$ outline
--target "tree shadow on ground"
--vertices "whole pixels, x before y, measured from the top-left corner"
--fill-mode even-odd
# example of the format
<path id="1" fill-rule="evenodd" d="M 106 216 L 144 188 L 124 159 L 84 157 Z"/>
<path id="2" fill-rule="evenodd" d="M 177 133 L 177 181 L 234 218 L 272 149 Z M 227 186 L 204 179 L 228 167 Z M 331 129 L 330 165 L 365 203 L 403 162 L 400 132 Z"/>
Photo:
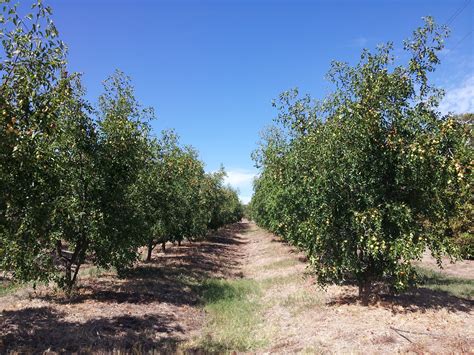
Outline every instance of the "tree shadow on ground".
<path id="1" fill-rule="evenodd" d="M 155 251 L 152 262 L 140 263 L 126 273 L 125 277 L 121 281 L 115 278 L 95 279 L 89 280 L 82 285 L 79 292 L 70 298 L 52 295 L 41 296 L 47 300 L 62 304 L 79 303 L 92 300 L 108 303 L 124 303 L 145 304 L 157 302 L 164 302 L 179 306 L 184 305 L 196 305 L 199 300 L 192 288 L 196 283 L 211 277 L 229 277 L 237 274 L 243 254 L 239 252 L 239 245 L 244 243 L 238 234 L 244 232 L 248 227 L 243 222 L 220 230 L 203 242 L 184 243 L 181 247 L 176 246 L 171 248 L 165 253 Z"/>
<path id="2" fill-rule="evenodd" d="M 428 310 L 434 310 L 445 309 L 451 312 L 470 312 L 474 306 L 473 294 L 474 280 L 447 276 L 430 269 L 417 268 L 418 282 L 418 287 L 412 287 L 403 293 L 395 294 L 386 282 L 378 282 L 373 284 L 373 292 L 372 303 L 390 309 L 395 313 L 420 312 L 424 312 Z M 348 287 L 343 290 L 343 294 L 335 298 L 328 303 L 331 305 L 349 304 L 360 302 L 357 292 L 357 282 L 348 274 L 346 280 L 343 285 Z"/>
<path id="3" fill-rule="evenodd" d="M 165 254 L 155 250 L 152 263 L 141 262 L 121 279 L 110 274 L 82 280 L 82 285 L 74 296 L 69 299 L 51 292 L 37 296 L 54 307 L 31 308 L 0 312 L 0 354 L 11 351 L 30 352 L 40 352 L 48 350 L 62 352 L 109 352 L 116 349 L 128 352 L 144 352 L 157 349 L 172 353 L 185 337 L 181 334 L 184 330 L 179 326 L 180 314 L 176 318 L 165 315 L 149 313 L 157 305 L 167 304 L 181 312 L 180 306 L 194 306 L 200 304 L 199 284 L 209 279 L 238 274 L 241 258 L 240 245 L 245 242 L 238 234 L 243 233 L 249 228 L 248 224 L 240 223 L 218 231 L 204 241 L 199 242 L 185 243 L 181 246 L 170 247 Z M 100 318 L 89 320 L 84 323 L 70 321 L 58 310 L 83 303 L 97 308 Z M 122 304 L 144 305 L 143 317 L 126 315 L 124 306 L 123 316 L 116 317 L 116 312 L 109 315 L 101 313 L 101 309 L 117 308 Z"/>
<path id="4" fill-rule="evenodd" d="M 459 311 L 460 312 L 468 312 L 472 311 L 474 305 L 474 301 L 459 297 L 454 296 L 445 291 L 428 289 L 423 286 L 418 288 L 414 288 L 402 294 L 398 294 L 380 293 L 376 295 L 372 301 L 372 305 L 374 305 L 388 309 L 395 313 L 425 312 L 429 310 L 436 310 L 445 309 L 451 312 Z M 355 288 L 351 292 L 337 297 L 328 302 L 328 305 L 335 306 L 343 304 L 353 304 L 360 303 L 360 299 L 356 293 Z"/>
<path id="5" fill-rule="evenodd" d="M 64 321 L 64 314 L 60 313 L 49 307 L 29 308 L 13 311 L 4 311 L 0 319 L 0 353 L 8 353 L 13 351 L 23 353 L 42 353 L 48 351 L 63 353 L 80 352 L 80 353 L 121 351 L 122 352 L 147 352 L 157 349 L 173 352 L 181 338 L 175 335 L 183 333 L 183 329 L 175 323 L 175 319 L 168 315 L 146 315 L 142 317 L 122 316 L 110 318 L 100 318 L 87 321 L 83 323 Z"/>
<path id="6" fill-rule="evenodd" d="M 394 313 L 403 313 L 416 311 L 420 311 L 424 312 L 431 309 L 439 310 L 440 309 L 445 309 L 451 312 L 459 311 L 462 312 L 468 312 L 472 311 L 474 305 L 474 301 L 467 299 L 451 295 L 449 292 L 438 290 L 434 290 L 423 287 L 419 287 L 403 294 L 397 295 L 388 295 L 382 296 L 382 300 L 386 301 L 388 306 L 391 304 L 402 307 L 390 307 Z"/>

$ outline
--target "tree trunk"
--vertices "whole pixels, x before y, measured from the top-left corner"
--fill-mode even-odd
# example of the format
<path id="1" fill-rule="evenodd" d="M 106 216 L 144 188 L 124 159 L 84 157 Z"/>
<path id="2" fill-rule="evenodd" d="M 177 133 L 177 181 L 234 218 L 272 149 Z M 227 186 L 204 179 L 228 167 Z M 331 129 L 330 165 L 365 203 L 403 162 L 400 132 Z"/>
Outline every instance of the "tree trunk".
<path id="1" fill-rule="evenodd" d="M 359 281 L 359 297 L 361 301 L 364 306 L 368 306 L 369 304 L 372 293 L 372 282 L 369 280 L 363 280 Z"/>
<path id="2" fill-rule="evenodd" d="M 178 240 L 178 245 L 180 248 L 181 244 L 181 240 Z"/>
<path id="3" fill-rule="evenodd" d="M 162 246 L 162 252 L 165 253 L 166 253 L 166 242 L 162 242 L 161 248 Z"/>
<path id="4" fill-rule="evenodd" d="M 82 265 L 81 263 L 77 263 L 75 269 L 71 282 L 71 285 L 70 290 L 71 292 L 74 285 L 75 285 L 78 273 L 81 265 Z"/>
<path id="5" fill-rule="evenodd" d="M 153 241 L 149 241 L 148 246 L 147 256 L 146 261 L 149 262 L 151 261 L 152 252 L 154 248 L 154 246 Z"/>
<path id="6" fill-rule="evenodd" d="M 88 242 L 86 239 L 83 239 L 76 247 L 73 253 L 70 258 L 65 258 L 67 259 L 65 267 L 65 286 L 66 296 L 70 297 L 77 278 L 80 267 L 85 261 L 85 255 L 87 250 Z M 75 264 L 74 273 L 73 271 L 73 267 Z"/>
<path id="7" fill-rule="evenodd" d="M 82 264 L 80 263 L 76 264 L 76 265 L 73 272 L 73 265 L 72 263 L 68 263 L 66 267 L 65 276 L 65 280 L 64 289 L 67 297 L 70 297 L 72 293 L 78 274 L 80 267 Z"/>
<path id="8" fill-rule="evenodd" d="M 67 296 L 68 298 L 71 294 L 73 285 L 72 280 L 72 264 L 68 262 L 65 267 L 65 281 L 64 289 Z"/>

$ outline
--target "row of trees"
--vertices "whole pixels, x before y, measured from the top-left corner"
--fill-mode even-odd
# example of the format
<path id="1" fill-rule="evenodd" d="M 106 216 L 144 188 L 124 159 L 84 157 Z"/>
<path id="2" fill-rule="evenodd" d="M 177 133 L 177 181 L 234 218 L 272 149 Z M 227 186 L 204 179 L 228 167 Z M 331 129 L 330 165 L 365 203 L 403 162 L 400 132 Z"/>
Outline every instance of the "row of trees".
<path id="1" fill-rule="evenodd" d="M 131 266 L 138 257 L 138 247 L 147 246 L 149 260 L 153 248 L 160 243 L 204 236 L 207 231 L 242 218 L 242 208 L 235 191 L 222 183 L 226 172 L 206 173 L 196 151 L 190 147 L 182 146 L 173 132 L 164 132 L 158 139 L 152 135 L 149 123 L 153 116 L 153 110 L 142 108 L 136 99 L 129 78 L 119 71 L 105 81 L 103 94 L 99 98 L 98 108 L 93 108 L 85 99 L 80 75 L 66 73 L 66 51 L 50 18 L 51 10 L 39 1 L 33 5 L 31 14 L 19 17 L 16 5 L 4 3 L 0 17 L 0 35 L 3 49 L 0 60 L 0 269 L 10 272 L 18 281 L 55 281 L 69 291 L 73 288 L 81 265 L 87 260 L 103 268 L 116 267 L 119 273 Z"/>
<path id="2" fill-rule="evenodd" d="M 395 65 L 391 43 L 379 47 L 374 54 L 364 49 L 359 63 L 354 66 L 335 61 L 328 75 L 336 90 L 322 102 L 316 102 L 308 96 L 301 97 L 296 90 L 281 94 L 279 103 L 274 104 L 279 110 L 277 125 L 264 132 L 262 144 L 253 156 L 262 173 L 255 182 L 255 193 L 249 207 L 253 219 L 259 224 L 306 251 L 321 284 L 354 280 L 358 283 L 361 297 L 367 302 L 376 282 L 385 281 L 395 290 L 402 290 L 417 280 L 412 261 L 421 257 L 428 248 L 440 264 L 442 255 L 457 256 L 457 250 L 453 242 L 453 222 L 458 221 L 472 194 L 472 125 L 437 111 L 443 93 L 429 84 L 428 76 L 439 62 L 437 54 L 442 48 L 448 29 L 436 25 L 431 18 L 426 18 L 424 26 L 414 31 L 413 37 L 404 43 L 410 57 L 406 65 Z"/>

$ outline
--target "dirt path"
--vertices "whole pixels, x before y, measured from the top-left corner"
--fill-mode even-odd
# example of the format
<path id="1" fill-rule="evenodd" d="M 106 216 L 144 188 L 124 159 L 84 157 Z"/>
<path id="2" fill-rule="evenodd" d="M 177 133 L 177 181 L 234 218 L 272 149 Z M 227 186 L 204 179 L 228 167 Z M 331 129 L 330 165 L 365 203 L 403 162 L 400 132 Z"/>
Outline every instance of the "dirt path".
<path id="1" fill-rule="evenodd" d="M 24 288 L 0 298 L 0 354 L 9 352 L 34 353 L 90 352 L 99 353 L 140 353 L 153 350 L 170 353 L 186 351 L 199 353 L 206 352 L 206 339 L 213 337 L 210 316 L 206 311 L 200 295 L 200 288 L 208 280 L 224 280 L 229 288 L 244 283 L 259 290 L 250 294 L 258 317 L 251 317 L 256 335 L 245 349 L 261 353 L 322 353 L 375 353 L 412 352 L 465 353 L 474 352 L 474 330 L 473 301 L 448 295 L 444 292 L 422 288 L 410 295 L 382 298 L 376 306 L 364 307 L 357 302 L 355 286 L 334 286 L 325 291 L 320 290 L 307 270 L 304 256 L 252 223 L 242 222 L 221 230 L 204 242 L 184 243 L 182 247 L 170 246 L 166 254 L 155 251 L 152 262 L 138 264 L 126 278 L 120 279 L 113 273 L 90 268 L 82 273 L 80 290 L 72 300 L 66 300 L 51 288 L 41 287 L 35 291 L 30 288 Z M 471 266 L 462 264 L 463 274 L 473 275 Z M 225 307 L 232 307 L 232 299 L 224 292 Z M 223 349 L 232 349 L 223 337 L 221 344 Z M 237 308 L 246 303 L 239 298 Z M 235 333 L 232 323 L 228 328 Z"/>
<path id="2" fill-rule="evenodd" d="M 307 273 L 303 255 L 299 253 L 270 234 L 251 224 L 252 231 L 245 236 L 246 261 L 243 275 L 260 281 L 264 291 L 261 301 L 265 304 L 262 323 L 266 325 L 270 340 L 267 347 L 259 350 L 266 352 L 287 352 L 380 353 L 410 352 L 465 353 L 474 352 L 474 326 L 473 301 L 450 296 L 443 292 L 421 288 L 415 294 L 382 299 L 376 306 L 362 307 L 356 300 L 357 288 L 348 286 L 332 286 L 325 292 L 315 286 L 312 277 Z M 465 272 L 469 267 L 463 262 L 461 269 Z M 474 270 L 471 266 L 469 274 L 473 277 Z"/>
<path id="3" fill-rule="evenodd" d="M 239 233 L 246 228 L 246 224 L 237 224 L 222 230 L 205 242 L 185 243 L 181 247 L 171 246 L 166 254 L 154 250 L 152 262 L 138 264 L 125 279 L 120 279 L 112 272 L 101 272 L 91 267 L 82 274 L 80 291 L 73 299 L 67 300 L 50 288 L 41 287 L 36 290 L 25 288 L 0 299 L 0 354 L 11 351 L 25 353 L 60 352 L 91 352 L 140 353 L 155 349 L 174 353 L 181 345 L 199 333 L 205 321 L 205 315 L 199 300 L 197 288 L 204 279 L 220 277 L 237 278 L 242 258 Z"/>

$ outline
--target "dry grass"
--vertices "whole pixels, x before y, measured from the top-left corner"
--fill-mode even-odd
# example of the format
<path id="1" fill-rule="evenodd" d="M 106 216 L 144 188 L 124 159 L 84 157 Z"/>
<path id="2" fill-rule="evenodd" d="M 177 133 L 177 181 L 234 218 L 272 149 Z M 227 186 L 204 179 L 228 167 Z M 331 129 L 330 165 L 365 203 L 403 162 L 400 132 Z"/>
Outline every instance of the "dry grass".
<path id="1" fill-rule="evenodd" d="M 474 271 L 471 264 L 461 264 L 459 271 L 452 264 L 442 274 L 424 270 L 425 286 L 400 296 L 382 295 L 375 304 L 365 308 L 358 301 L 356 288 L 352 286 L 331 286 L 325 291 L 318 288 L 307 268 L 304 255 L 250 223 L 241 223 L 220 231 L 208 241 L 169 248 L 168 254 L 154 253 L 152 263 L 139 263 L 126 279 L 118 279 L 115 273 L 88 267 L 81 274 L 81 289 L 71 300 L 49 287 L 41 287 L 34 291 L 29 286 L 5 291 L 0 300 L 0 352 L 43 353 L 85 352 L 90 353 L 142 353 L 156 350 L 167 353 L 188 351 L 198 353 L 242 351 L 288 353 L 474 353 L 473 280 Z M 421 266 L 428 270 L 434 266 L 429 261 Z"/>
<path id="2" fill-rule="evenodd" d="M 138 263 L 126 278 L 118 279 L 115 273 L 87 266 L 81 273 L 79 291 L 70 299 L 66 299 L 63 294 L 50 287 L 43 286 L 33 290 L 30 286 L 15 290 L 0 298 L 0 353 L 16 352 L 25 353 L 69 353 L 73 352 L 90 353 L 139 353 L 157 350 L 167 352 L 177 352 L 187 341 L 200 334 L 206 322 L 205 304 L 198 287 L 211 279 L 233 277 L 240 271 L 241 243 L 239 233 L 247 228 L 245 224 L 236 224 L 220 231 L 207 241 L 198 243 L 184 243 L 182 247 L 171 247 L 166 254 L 156 252 L 151 263 Z"/>
<path id="3" fill-rule="evenodd" d="M 294 316 L 299 315 L 304 312 L 308 309 L 313 309 L 319 307 L 323 305 L 323 300 L 320 294 L 303 289 L 286 296 L 281 303 L 281 306 L 286 308 L 290 310 Z"/>
<path id="4" fill-rule="evenodd" d="M 8 279 L 4 279 L 0 278 L 0 297 L 6 296 L 12 294 L 17 291 L 17 290 L 22 288 L 26 285 L 18 283 L 15 283 Z"/>
<path id="5" fill-rule="evenodd" d="M 474 351 L 474 333 L 473 302 L 466 297 L 474 288 L 471 280 L 452 278 L 437 274 L 430 274 L 424 287 L 397 297 L 382 295 L 377 304 L 365 307 L 358 302 L 357 289 L 351 286 L 331 286 L 325 292 L 318 288 L 309 274 L 303 256 L 295 250 L 266 232 L 258 232 L 257 227 L 252 226 L 253 231 L 245 245 L 247 258 L 243 268 L 245 277 L 257 280 L 263 285 L 262 304 L 266 324 L 272 324 L 271 342 L 259 352 L 342 353 L 382 353 L 413 352 L 458 353 Z M 474 276 L 474 269 L 471 268 L 470 276 Z M 466 265 L 462 263 L 462 269 L 466 272 Z M 450 266 L 451 273 L 456 268 Z"/>

